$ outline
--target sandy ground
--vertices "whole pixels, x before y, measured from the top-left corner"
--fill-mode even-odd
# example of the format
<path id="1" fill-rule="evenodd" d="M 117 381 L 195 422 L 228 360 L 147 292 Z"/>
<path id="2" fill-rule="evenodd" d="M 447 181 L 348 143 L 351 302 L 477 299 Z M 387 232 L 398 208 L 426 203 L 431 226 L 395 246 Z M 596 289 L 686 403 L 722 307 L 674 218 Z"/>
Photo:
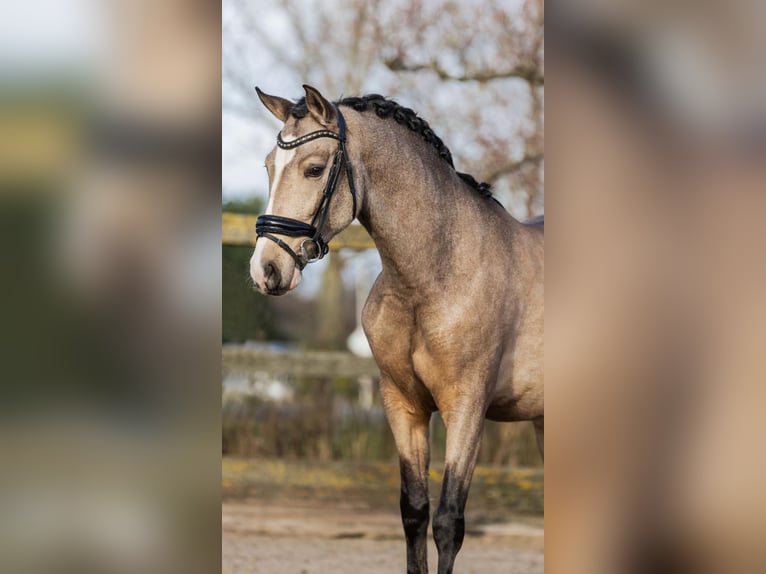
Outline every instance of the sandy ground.
<path id="1" fill-rule="evenodd" d="M 250 499 L 225 501 L 222 510 L 223 536 L 223 574 L 400 574 L 405 571 L 405 546 L 397 513 L 384 510 L 346 508 L 301 500 L 294 502 L 268 502 Z M 484 524 L 470 528 L 455 566 L 455 574 L 536 574 L 544 572 L 542 519 L 520 518 L 511 522 Z M 431 540 L 429 552 L 431 571 L 436 570 L 436 550 Z"/>

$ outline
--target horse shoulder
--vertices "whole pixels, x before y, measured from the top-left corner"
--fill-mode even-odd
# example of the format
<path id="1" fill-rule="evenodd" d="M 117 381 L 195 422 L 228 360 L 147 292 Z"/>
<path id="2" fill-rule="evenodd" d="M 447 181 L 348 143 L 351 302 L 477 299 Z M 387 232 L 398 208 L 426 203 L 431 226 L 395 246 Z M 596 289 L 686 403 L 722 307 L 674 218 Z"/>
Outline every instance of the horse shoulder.
<path id="1" fill-rule="evenodd" d="M 410 353 L 414 322 L 412 309 L 404 299 L 388 288 L 383 277 L 379 276 L 372 288 L 362 311 L 362 325 L 376 361 L 382 372 L 392 372 L 402 377 L 405 370 L 411 371 Z"/>

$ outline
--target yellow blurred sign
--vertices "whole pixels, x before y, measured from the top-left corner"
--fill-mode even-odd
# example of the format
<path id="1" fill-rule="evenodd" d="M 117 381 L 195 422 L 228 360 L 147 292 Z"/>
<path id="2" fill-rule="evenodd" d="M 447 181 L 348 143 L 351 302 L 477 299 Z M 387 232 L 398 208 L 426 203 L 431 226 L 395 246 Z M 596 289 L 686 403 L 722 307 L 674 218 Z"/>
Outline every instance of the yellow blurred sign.
<path id="1" fill-rule="evenodd" d="M 79 150 L 81 134 L 76 119 L 72 114 L 43 106 L 27 105 L 14 105 L 6 108 L 0 105 L 0 181 L 59 181 L 72 170 Z"/>

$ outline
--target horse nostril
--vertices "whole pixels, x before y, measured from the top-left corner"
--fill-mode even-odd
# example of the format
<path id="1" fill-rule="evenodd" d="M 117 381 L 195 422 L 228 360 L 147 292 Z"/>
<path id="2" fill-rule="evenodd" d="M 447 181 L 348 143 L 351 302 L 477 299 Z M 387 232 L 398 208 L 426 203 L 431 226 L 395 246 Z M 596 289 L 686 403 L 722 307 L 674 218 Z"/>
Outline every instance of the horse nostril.
<path id="1" fill-rule="evenodd" d="M 265 277 L 267 289 L 277 289 L 281 281 L 281 276 L 279 271 L 276 266 L 272 263 L 268 263 L 264 269 L 265 273 Z"/>

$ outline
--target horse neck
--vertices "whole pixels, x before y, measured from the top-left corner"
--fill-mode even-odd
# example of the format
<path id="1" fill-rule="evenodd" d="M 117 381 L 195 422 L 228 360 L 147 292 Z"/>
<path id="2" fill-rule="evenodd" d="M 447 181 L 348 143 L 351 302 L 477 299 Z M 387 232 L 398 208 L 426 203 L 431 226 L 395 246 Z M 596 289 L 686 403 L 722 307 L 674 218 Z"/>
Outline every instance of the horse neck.
<path id="1" fill-rule="evenodd" d="M 366 173 L 365 200 L 359 215 L 359 220 L 372 237 L 380 254 L 384 271 L 394 278 L 398 285 L 425 290 L 428 286 L 437 287 L 448 272 L 456 255 L 454 247 L 472 233 L 471 222 L 477 219 L 465 216 L 475 213 L 479 203 L 489 201 L 478 196 L 473 197 L 453 168 L 440 158 L 433 149 L 416 134 L 390 120 L 382 120 L 370 113 L 368 118 L 359 113 L 358 131 L 362 145 L 362 159 Z"/>

